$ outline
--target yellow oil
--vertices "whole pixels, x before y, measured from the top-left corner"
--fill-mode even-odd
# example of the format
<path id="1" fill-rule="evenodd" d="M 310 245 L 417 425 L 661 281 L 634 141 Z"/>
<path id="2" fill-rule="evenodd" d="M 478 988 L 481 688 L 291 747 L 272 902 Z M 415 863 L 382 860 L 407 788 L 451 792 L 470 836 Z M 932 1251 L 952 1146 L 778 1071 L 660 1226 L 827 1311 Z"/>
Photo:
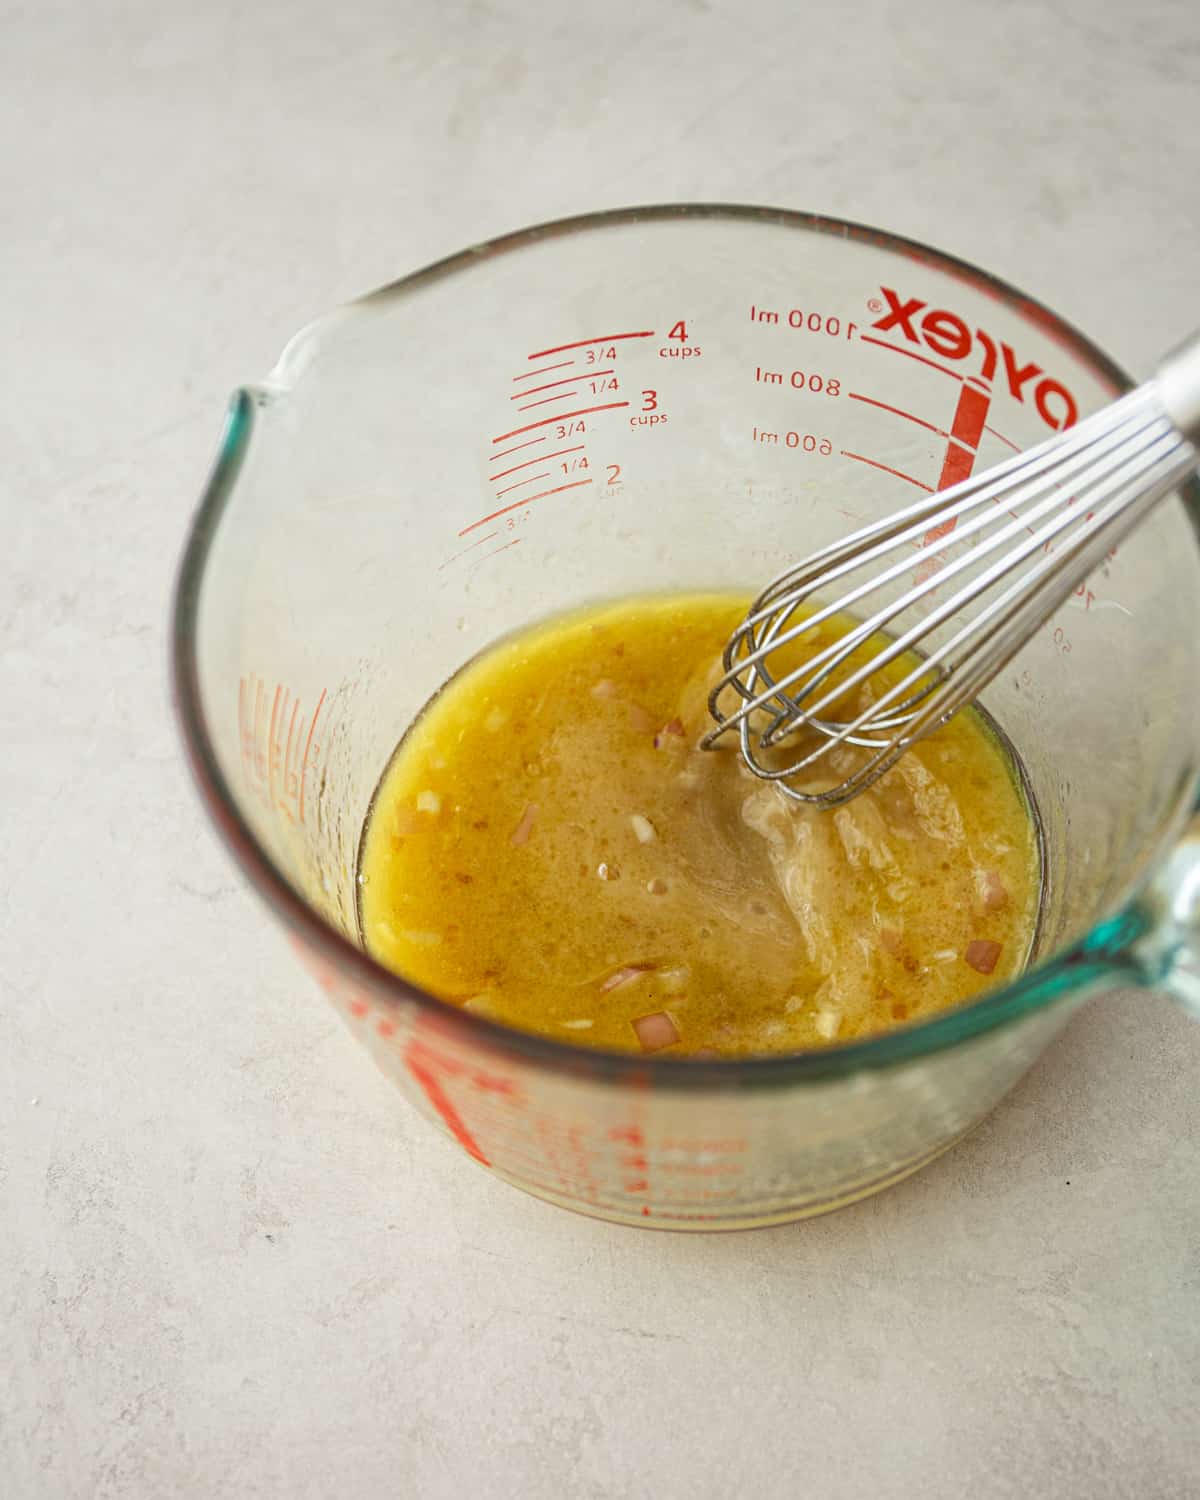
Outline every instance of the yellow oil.
<path id="1" fill-rule="evenodd" d="M 705 594 L 632 599 L 551 621 L 503 642 L 462 669 L 405 735 L 383 777 L 364 831 L 359 869 L 362 941 L 376 959 L 448 1002 L 575 1045 L 679 1055 L 755 1055 L 806 1050 L 879 1033 L 964 1001 L 1019 972 L 1029 952 L 1039 901 L 1039 851 L 1035 825 L 1011 760 L 981 715 L 967 711 L 910 752 L 874 787 L 834 812 L 799 806 L 747 772 L 735 750 L 699 750 L 721 647 L 748 606 L 743 596 Z"/>

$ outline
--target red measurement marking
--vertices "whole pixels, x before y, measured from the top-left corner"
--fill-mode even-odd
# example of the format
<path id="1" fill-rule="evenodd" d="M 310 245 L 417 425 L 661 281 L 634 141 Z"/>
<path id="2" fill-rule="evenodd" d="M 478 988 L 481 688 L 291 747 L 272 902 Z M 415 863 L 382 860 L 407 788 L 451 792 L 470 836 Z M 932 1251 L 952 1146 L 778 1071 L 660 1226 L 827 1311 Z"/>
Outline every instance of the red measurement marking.
<path id="1" fill-rule="evenodd" d="M 537 376 L 559 368 L 565 368 L 575 363 L 574 358 L 526 372 L 512 377 L 513 381 L 519 381 Z"/>
<path id="2" fill-rule="evenodd" d="M 246 680 L 242 677 L 239 681 L 238 698 L 238 711 L 239 739 L 244 770 L 249 773 L 251 767 L 250 742 L 247 735 L 245 702 L 246 692 Z"/>
<path id="3" fill-rule="evenodd" d="M 524 485 L 550 476 L 550 471 L 544 471 L 535 476 L 529 476 L 496 492 L 498 497 L 510 492 Z"/>
<path id="4" fill-rule="evenodd" d="M 900 416 L 942 437 L 949 437 L 947 431 L 938 427 L 911 413 L 899 408 L 854 392 L 847 392 L 849 398 L 884 410 Z"/>
<path id="5" fill-rule="evenodd" d="M 565 422 L 576 417 L 604 410 L 626 407 L 630 405 L 628 401 L 617 401 L 557 414 L 534 422 L 497 436 L 492 439 L 493 443 L 503 441 L 510 437 L 518 435 L 552 423 Z"/>
<path id="6" fill-rule="evenodd" d="M 1015 452 L 1020 452 L 1024 451 L 1018 445 L 1002 435 L 995 429 L 990 426 L 985 424 L 984 430 L 996 438 Z"/>
<path id="7" fill-rule="evenodd" d="M 964 377 L 960 374 L 916 352 L 864 334 L 860 334 L 861 340 L 874 345 L 896 352 L 923 363 L 961 382 Z"/>
<path id="8" fill-rule="evenodd" d="M 923 489 L 928 493 L 933 493 L 933 487 L 901 471 L 880 462 L 847 450 L 840 450 L 842 455 L 889 473 Z"/>
<path id="9" fill-rule="evenodd" d="M 276 685 L 272 708 L 268 736 L 267 752 L 268 774 L 268 797 L 271 802 L 275 802 L 274 787 L 274 777 L 276 757 L 276 729 L 280 700 L 283 690 L 282 685 Z"/>
<path id="10" fill-rule="evenodd" d="M 301 765 L 299 796 L 299 808 L 300 822 L 304 821 L 305 792 L 306 777 L 311 746 L 318 718 L 324 703 L 327 690 L 323 689 L 311 720 L 303 754 Z"/>
<path id="11" fill-rule="evenodd" d="M 409 1045 L 405 1052 L 405 1064 L 435 1110 L 460 1145 L 475 1159 L 487 1167 L 491 1165 L 465 1124 L 443 1087 L 434 1069 L 435 1059 L 416 1043 Z"/>
<path id="12" fill-rule="evenodd" d="M 438 571 L 442 570 L 454 561 L 483 544 L 492 539 L 500 533 L 494 532 L 484 537 L 479 539 L 444 561 L 439 567 Z"/>
<path id="13" fill-rule="evenodd" d="M 597 343 L 606 343 L 629 339 L 654 337 L 654 330 L 635 331 L 576 341 L 562 345 L 537 351 L 527 356 L 531 360 L 540 358 L 556 353 L 578 348 L 584 348 Z"/>
<path id="14" fill-rule="evenodd" d="M 614 373 L 614 367 L 599 370 L 588 370 L 582 376 L 578 374 L 523 391 L 509 396 L 512 401 L 522 400 L 527 396 L 557 386 L 572 383 L 582 378 L 593 379 Z"/>
<path id="15" fill-rule="evenodd" d="M 292 762 L 292 751 L 293 739 L 299 707 L 299 699 L 293 700 L 284 755 L 284 787 L 285 795 L 290 795 L 292 789 L 288 782 L 294 779 L 294 774 L 291 770 Z M 292 813 L 284 804 L 290 818 Z"/>
<path id="16" fill-rule="evenodd" d="M 569 398 L 578 395 L 578 390 L 571 390 L 558 393 L 557 395 L 539 400 L 538 402 L 530 403 L 518 407 L 517 411 L 526 411 L 557 400 Z"/>
<path id="17" fill-rule="evenodd" d="M 493 455 L 493 459 L 500 458 L 512 453 L 546 440 L 547 435 L 543 434 L 542 436 L 527 441 Z"/>
<path id="18" fill-rule="evenodd" d="M 548 454 L 539 456 L 532 460 L 528 460 L 490 477 L 489 482 L 495 482 L 499 479 L 530 465 L 540 462 L 544 462 L 574 452 L 582 451 L 585 446 L 581 444 Z"/>
<path id="19" fill-rule="evenodd" d="M 497 518 L 511 511 L 532 503 L 536 500 L 589 484 L 593 481 L 589 478 L 558 486 L 514 502 L 469 525 L 458 533 L 460 537 Z"/>
<path id="20" fill-rule="evenodd" d="M 259 747 L 262 742 L 262 725 L 264 690 L 264 686 L 260 679 L 256 684 L 254 720 L 254 769 L 261 782 L 265 777 L 264 769 L 259 763 Z"/>
<path id="21" fill-rule="evenodd" d="M 523 538 L 516 538 L 489 552 L 480 556 L 472 566 L 472 570 L 490 557 L 510 548 L 520 544 Z"/>

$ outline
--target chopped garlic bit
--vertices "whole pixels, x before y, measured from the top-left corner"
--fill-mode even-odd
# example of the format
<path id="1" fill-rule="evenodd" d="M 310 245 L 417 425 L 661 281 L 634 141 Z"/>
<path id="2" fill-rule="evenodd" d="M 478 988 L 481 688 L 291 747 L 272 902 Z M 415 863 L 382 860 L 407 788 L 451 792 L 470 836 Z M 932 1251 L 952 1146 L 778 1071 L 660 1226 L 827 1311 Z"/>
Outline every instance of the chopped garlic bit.
<path id="1" fill-rule="evenodd" d="M 679 995 L 686 989 L 691 975 L 690 969 L 685 965 L 677 965 L 660 970 L 658 974 L 658 981 L 664 991 L 673 995 Z"/>
<path id="2" fill-rule="evenodd" d="M 427 813 L 435 816 L 440 813 L 442 804 L 440 795 L 432 790 L 426 789 L 419 793 L 416 799 L 416 807 L 419 812 Z"/>
<path id="3" fill-rule="evenodd" d="M 527 843 L 532 833 L 538 814 L 539 809 L 537 804 L 528 803 L 523 811 L 522 816 L 510 839 L 511 844 L 518 847 Z"/>
<path id="4" fill-rule="evenodd" d="M 494 705 L 484 720 L 484 729 L 491 733 L 497 733 L 507 721 L 508 715 L 505 709 L 499 705 Z"/>
<path id="5" fill-rule="evenodd" d="M 630 821 L 634 832 L 639 842 L 643 844 L 648 844 L 656 839 L 656 831 L 650 820 L 640 813 L 631 814 Z"/>
<path id="6" fill-rule="evenodd" d="M 620 878 L 620 871 L 617 865 L 607 862 L 601 862 L 597 868 L 597 874 L 600 879 L 606 881 L 614 881 Z"/>
<path id="7" fill-rule="evenodd" d="M 666 893 L 668 889 L 668 885 L 666 881 L 659 877 L 655 877 L 647 882 L 646 886 L 647 892 L 653 895 L 661 895 Z"/>
<path id="8" fill-rule="evenodd" d="M 562 1024 L 566 1029 L 577 1030 L 589 1029 L 593 1027 L 594 1023 L 593 1019 L 583 1018 L 564 1021 Z"/>
<path id="9" fill-rule="evenodd" d="M 592 696 L 598 699 L 612 699 L 617 696 L 618 690 L 615 684 L 609 679 L 601 679 L 595 683 L 591 689 Z"/>
<path id="10" fill-rule="evenodd" d="M 841 1023 L 841 1016 L 838 1011 L 823 1007 L 817 1014 L 815 1020 L 815 1026 L 819 1035 L 828 1040 L 834 1038 L 838 1033 Z"/>
<path id="11" fill-rule="evenodd" d="M 787 1013 L 792 1014 L 802 1009 L 805 1003 L 802 997 L 795 995 L 791 995 L 786 999 L 784 1008 Z"/>
<path id="12" fill-rule="evenodd" d="M 931 954 L 931 960 L 938 962 L 946 962 L 954 960 L 958 957 L 956 950 L 952 949 L 939 950 Z"/>

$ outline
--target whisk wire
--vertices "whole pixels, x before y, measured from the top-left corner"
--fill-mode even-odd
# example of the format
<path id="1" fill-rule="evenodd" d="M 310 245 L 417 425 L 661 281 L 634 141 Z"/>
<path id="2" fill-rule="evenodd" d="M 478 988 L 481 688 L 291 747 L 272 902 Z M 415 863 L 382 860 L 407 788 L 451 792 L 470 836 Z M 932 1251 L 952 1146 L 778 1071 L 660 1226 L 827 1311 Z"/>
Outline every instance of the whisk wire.
<path id="1" fill-rule="evenodd" d="M 982 691 L 1114 548 L 1195 467 L 1200 384 L 1200 340 L 1193 340 L 1163 367 L 1170 378 L 1147 384 L 1068 430 L 960 484 L 912 503 L 787 567 L 766 584 L 724 649 L 722 674 L 708 698 L 714 725 L 702 743 L 710 748 L 732 729 L 749 769 L 798 800 L 832 808 L 848 800 L 883 775 L 908 748 L 947 720 Z M 845 744 L 870 752 L 834 785 L 813 784 L 824 759 Z M 867 602 L 882 595 L 880 607 L 826 643 L 817 635 L 823 627 L 866 612 Z M 804 731 L 813 732 L 790 760 L 762 757 Z M 778 657 L 815 638 L 819 647 L 800 662 Z M 861 663 L 853 659 L 875 641 L 880 645 Z M 727 710 L 723 701 L 731 691 L 738 701 Z M 907 656 L 916 663 L 895 678 Z M 910 588 L 900 587 L 917 563 Z M 854 706 L 837 717 L 842 701 Z"/>
<path id="2" fill-rule="evenodd" d="M 758 668 L 771 653 L 812 632 L 840 613 L 849 613 L 863 598 L 902 577 L 910 568 L 911 558 L 906 555 L 875 577 L 869 578 L 835 602 L 805 617 L 781 634 L 782 626 L 808 595 L 810 570 L 807 563 L 788 596 L 786 605 L 752 610 L 725 648 L 726 672 L 709 697 L 712 708 L 725 687 L 733 686 L 747 702 L 739 715 L 762 707 L 761 697 L 751 695 L 739 675 L 748 668 Z M 1074 462 L 1068 461 L 1052 476 L 1050 492 L 1039 505 L 981 543 L 976 554 L 962 557 L 900 598 L 883 613 L 860 625 L 777 681 L 763 673 L 758 674 L 781 690 L 813 674 L 838 657 L 846 657 L 894 617 L 943 584 L 947 578 L 975 564 L 979 556 L 1005 544 L 1021 527 L 1061 502 L 1057 491 L 1090 460 L 1086 455 Z M 928 513 L 921 521 L 820 574 L 820 581 L 827 586 L 887 555 L 898 543 L 919 546 L 928 526 Z M 958 518 L 967 511 L 995 499 L 998 484 L 977 485 L 975 493 L 941 511 L 942 518 Z M 993 524 L 997 513 L 992 509 L 957 529 L 954 545 L 961 545 Z M 1122 429 L 1099 440 L 1102 454 L 1129 437 Z M 747 638 L 755 645 L 740 656 L 734 654 Z"/>

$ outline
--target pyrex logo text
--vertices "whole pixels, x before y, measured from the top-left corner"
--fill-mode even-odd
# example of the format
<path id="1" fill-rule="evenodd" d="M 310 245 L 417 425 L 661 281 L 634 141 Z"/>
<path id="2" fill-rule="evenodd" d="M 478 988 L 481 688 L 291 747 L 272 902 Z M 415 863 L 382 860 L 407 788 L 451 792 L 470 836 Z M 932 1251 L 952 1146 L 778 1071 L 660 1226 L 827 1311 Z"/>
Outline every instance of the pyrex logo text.
<path id="1" fill-rule="evenodd" d="M 971 330 L 964 320 L 946 309 L 928 309 L 925 302 L 916 298 L 903 300 L 892 288 L 880 287 L 888 309 L 872 326 L 883 332 L 899 331 L 913 344 L 923 346 L 946 360 L 965 361 L 977 347 L 981 358 L 977 377 L 967 377 L 984 384 L 990 390 L 998 365 L 1002 366 L 1009 393 L 1023 405 L 1030 394 L 1039 416 L 1054 432 L 1066 429 L 1077 421 L 1078 409 L 1073 395 L 1062 383 L 1050 377 L 1035 363 L 1021 363 L 1011 345 L 993 339 L 982 329 Z"/>

